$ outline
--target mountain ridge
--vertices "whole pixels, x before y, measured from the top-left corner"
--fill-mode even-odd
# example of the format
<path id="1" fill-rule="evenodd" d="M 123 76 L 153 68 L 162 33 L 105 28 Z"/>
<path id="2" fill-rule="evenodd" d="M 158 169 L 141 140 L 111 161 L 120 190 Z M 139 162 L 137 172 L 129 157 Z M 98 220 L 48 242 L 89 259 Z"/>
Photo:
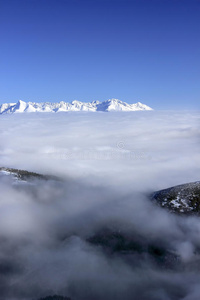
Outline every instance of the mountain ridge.
<path id="1" fill-rule="evenodd" d="M 139 102 L 133 104 L 129 104 L 120 100 L 113 98 L 102 102 L 98 101 L 87 102 L 83 102 L 75 100 L 70 103 L 62 101 L 53 103 L 49 102 L 43 102 L 39 103 L 35 102 L 27 102 L 20 100 L 16 103 L 5 103 L 0 105 L 0 114 L 26 113 L 41 112 L 52 112 L 56 113 L 58 112 L 81 111 L 92 111 L 90 112 L 101 111 L 105 112 L 114 111 L 134 111 L 149 110 L 153 110 L 152 108 L 146 105 Z"/>

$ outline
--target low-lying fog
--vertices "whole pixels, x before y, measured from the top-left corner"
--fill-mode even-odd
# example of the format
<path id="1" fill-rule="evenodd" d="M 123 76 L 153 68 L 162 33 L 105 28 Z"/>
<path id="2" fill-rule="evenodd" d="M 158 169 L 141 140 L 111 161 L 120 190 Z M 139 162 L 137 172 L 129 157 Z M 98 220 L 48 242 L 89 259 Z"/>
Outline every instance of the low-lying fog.
<path id="1" fill-rule="evenodd" d="M 194 112 L 150 112 L 114 113 L 96 113 L 20 114 L 0 116 L 0 166 L 23 169 L 44 174 L 56 175 L 64 181 L 39 181 L 32 185 L 13 185 L 10 176 L 0 176 L 0 300 L 36 299 L 49 295 L 58 294 L 67 296 L 74 300 L 174 300 L 172 299 L 197 300 L 200 296 L 200 218 L 175 216 L 151 203 L 149 196 L 154 191 L 175 185 L 200 180 L 200 115 Z M 165 267 L 155 264 L 145 252 L 142 259 L 127 258 L 127 254 L 107 253 L 103 247 L 90 243 L 89 239 L 103 228 L 128 233 L 130 237 L 139 236 L 145 241 L 162 245 L 177 256 L 176 267 Z"/>

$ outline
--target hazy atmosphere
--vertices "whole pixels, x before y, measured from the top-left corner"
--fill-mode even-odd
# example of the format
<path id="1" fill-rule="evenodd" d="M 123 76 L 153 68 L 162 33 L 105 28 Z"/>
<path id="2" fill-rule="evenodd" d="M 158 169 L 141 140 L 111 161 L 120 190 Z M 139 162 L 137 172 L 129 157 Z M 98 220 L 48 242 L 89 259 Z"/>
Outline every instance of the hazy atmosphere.
<path id="1" fill-rule="evenodd" d="M 57 176 L 63 180 L 36 181 L 31 184 L 13 184 L 10 176 L 3 176 L 0 182 L 1 195 L 0 208 L 1 218 L 0 223 L 1 299 L 36 299 L 46 295 L 60 294 L 76 299 L 127 299 L 150 300 L 183 299 L 194 300 L 199 298 L 199 247 L 200 221 L 199 217 L 182 217 L 171 214 L 151 202 L 149 196 L 154 191 L 174 185 L 199 180 L 199 139 L 200 135 L 199 116 L 196 112 L 150 112 L 112 113 L 79 113 L 2 115 L 0 119 L 0 159 L 1 165 Z M 112 253 L 91 241 L 91 237 L 103 229 L 110 230 L 133 237 L 140 243 L 161 245 L 177 255 L 171 266 L 164 268 L 156 264 L 149 253 Z"/>

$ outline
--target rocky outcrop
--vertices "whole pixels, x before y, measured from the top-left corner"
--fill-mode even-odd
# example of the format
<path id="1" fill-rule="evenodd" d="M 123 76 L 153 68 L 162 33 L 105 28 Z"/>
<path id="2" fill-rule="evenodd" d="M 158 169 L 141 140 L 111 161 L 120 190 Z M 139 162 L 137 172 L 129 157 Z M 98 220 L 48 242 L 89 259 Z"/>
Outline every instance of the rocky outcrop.
<path id="1" fill-rule="evenodd" d="M 55 176 L 45 175 L 33 172 L 28 171 L 26 170 L 16 169 L 12 168 L 0 167 L 0 174 L 14 176 L 12 177 L 16 180 L 25 181 L 36 179 L 48 180 L 52 179 L 53 180 L 57 180 L 59 179 Z"/>
<path id="2" fill-rule="evenodd" d="M 153 202 L 166 209 L 170 211 L 171 212 L 184 215 L 200 215 L 200 181 L 189 183 L 188 183 L 172 187 L 162 190 L 155 192 L 152 196 L 152 198 Z"/>

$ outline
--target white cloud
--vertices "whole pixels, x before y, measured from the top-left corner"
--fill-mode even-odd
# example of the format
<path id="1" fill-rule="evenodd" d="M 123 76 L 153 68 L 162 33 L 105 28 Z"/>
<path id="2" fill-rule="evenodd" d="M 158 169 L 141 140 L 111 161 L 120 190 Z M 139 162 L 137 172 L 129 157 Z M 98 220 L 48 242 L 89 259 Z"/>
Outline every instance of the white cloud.
<path id="1" fill-rule="evenodd" d="M 198 268 L 190 272 L 190 265 L 198 262 L 198 255 L 194 253 L 199 247 L 200 220 L 196 218 L 179 218 L 153 205 L 146 195 L 156 190 L 186 182 L 199 180 L 199 141 L 200 131 L 198 114 L 186 112 L 140 112 L 138 113 L 110 113 L 46 114 L 12 115 L 0 117 L 0 165 L 61 176 L 66 180 L 62 182 L 39 182 L 35 185 L 21 187 L 11 185 L 9 178 L 1 180 L 0 217 L 0 264 L 11 264 L 12 268 L 6 273 L 0 273 L 3 284 L 0 288 L 1 295 L 6 299 L 32 299 L 50 293 L 61 293 L 70 296 L 74 299 L 132 299 L 140 294 L 140 300 L 190 299 L 197 294 L 197 284 L 200 278 Z M 185 267 L 184 271 L 177 268 L 173 271 L 159 269 L 146 257 L 136 268 L 117 255 L 107 256 L 102 249 L 91 245 L 85 240 L 104 226 L 116 227 L 132 236 L 140 236 L 146 241 L 151 241 L 176 251 Z M 195 287 L 194 293 L 190 294 L 191 286 Z M 12 251 L 12 260 L 9 258 Z"/>

